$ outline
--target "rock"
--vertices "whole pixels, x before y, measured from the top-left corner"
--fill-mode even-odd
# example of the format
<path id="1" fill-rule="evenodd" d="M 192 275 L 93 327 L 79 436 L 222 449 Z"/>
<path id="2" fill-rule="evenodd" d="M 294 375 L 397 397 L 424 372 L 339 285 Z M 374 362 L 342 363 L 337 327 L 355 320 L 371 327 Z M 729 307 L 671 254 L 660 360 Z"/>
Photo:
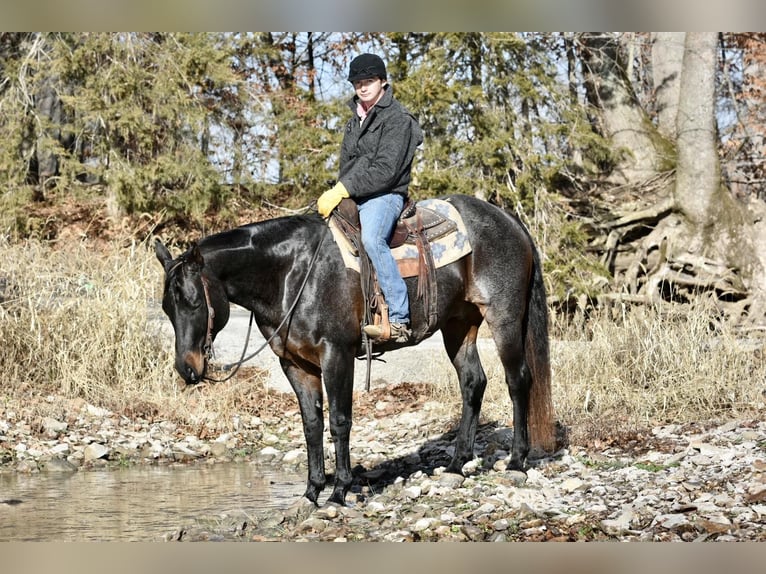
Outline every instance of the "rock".
<path id="1" fill-rule="evenodd" d="M 273 458 L 281 454 L 277 449 L 272 446 L 267 446 L 260 450 L 257 454 L 262 458 Z"/>
<path id="2" fill-rule="evenodd" d="M 402 491 L 405 496 L 410 499 L 416 499 L 421 496 L 422 490 L 420 486 L 414 485 L 416 486 L 410 486 L 406 488 Z"/>
<path id="3" fill-rule="evenodd" d="M 28 460 L 22 460 L 18 462 L 15 468 L 16 472 L 23 473 L 21 474 L 26 474 L 39 471 L 36 463 L 32 461 Z"/>
<path id="4" fill-rule="evenodd" d="M 90 404 L 86 404 L 84 407 L 88 415 L 99 418 L 111 416 L 112 415 L 111 411 Z"/>
<path id="5" fill-rule="evenodd" d="M 434 520 L 430 518 L 419 518 L 415 523 L 412 528 L 412 532 L 422 532 L 430 528 L 434 522 Z"/>
<path id="6" fill-rule="evenodd" d="M 42 425 L 46 432 L 49 436 L 54 437 L 61 433 L 65 432 L 68 427 L 67 423 L 59 421 L 50 417 L 45 417 L 42 421 Z"/>
<path id="7" fill-rule="evenodd" d="M 69 444 L 65 443 L 59 443 L 50 448 L 50 453 L 57 456 L 60 455 L 64 455 L 70 452 L 70 448 Z"/>
<path id="8" fill-rule="evenodd" d="M 200 457 L 200 453 L 195 451 L 183 444 L 178 443 L 172 449 L 172 454 L 175 461 L 182 462 L 187 462 L 192 461 Z"/>
<path id="9" fill-rule="evenodd" d="M 317 516 L 331 520 L 333 520 L 341 514 L 338 508 L 335 504 L 327 504 L 326 506 L 316 512 Z M 350 517 L 353 513 L 352 509 L 344 508 L 344 516 Z"/>
<path id="10" fill-rule="evenodd" d="M 307 460 L 307 455 L 305 449 L 294 449 L 286 453 L 283 458 L 283 462 L 287 464 L 292 464 L 305 461 Z"/>
<path id="11" fill-rule="evenodd" d="M 319 518 L 314 517 L 310 517 L 302 522 L 298 527 L 298 531 L 301 532 L 312 531 L 320 533 L 325 530 L 326 526 L 326 522 Z"/>
<path id="12" fill-rule="evenodd" d="M 218 457 L 225 455 L 228 450 L 226 445 L 224 442 L 214 441 L 210 446 L 210 452 L 213 456 Z"/>
<path id="13" fill-rule="evenodd" d="M 46 472 L 76 472 L 79 468 L 65 459 L 55 457 L 41 463 L 40 470 Z"/>
<path id="14" fill-rule="evenodd" d="M 439 476 L 438 484 L 452 489 L 460 488 L 465 481 L 465 477 L 459 474 L 451 473 L 444 473 Z"/>
<path id="15" fill-rule="evenodd" d="M 86 446 L 84 450 L 84 460 L 88 462 L 107 457 L 109 453 L 109 448 L 99 443 L 94 442 Z"/>
<path id="16" fill-rule="evenodd" d="M 564 481 L 561 486 L 562 489 L 567 492 L 586 491 L 588 490 L 589 486 L 586 482 L 579 478 L 569 478 Z"/>
<path id="17" fill-rule="evenodd" d="M 444 466 L 454 453 L 454 440 L 445 434 L 453 422 L 436 408 L 401 409 L 398 400 L 387 398 L 383 416 L 374 416 L 374 399 L 366 407 L 371 416 L 355 411 L 351 451 L 354 481 L 344 507 L 328 503 L 319 508 L 299 495 L 294 501 L 279 499 L 280 478 L 274 478 L 274 507 L 252 506 L 238 524 L 219 515 L 198 517 L 204 528 L 173 524 L 175 540 L 272 540 L 463 541 L 602 540 L 607 537 L 627 541 L 733 540 L 764 541 L 766 513 L 766 420 L 733 421 L 717 426 L 709 424 L 694 426 L 696 434 L 685 433 L 688 426 L 666 425 L 644 433 L 648 444 L 573 445 L 548 457 L 532 458 L 527 472 L 505 470 L 512 431 L 479 429 L 474 459 L 464 469 L 470 476 L 445 472 Z M 168 421 L 131 420 L 96 408 L 86 409 L 84 400 L 74 413 L 41 416 L 30 422 L 23 407 L 0 406 L 0 472 L 75 472 L 81 464 L 109 467 L 119 464 L 221 464 L 232 451 L 252 466 L 252 485 L 261 471 L 304 473 L 306 453 L 298 411 L 271 413 L 258 419 L 241 413 L 238 430 L 219 425 L 218 417 L 207 428 Z M 334 453 L 329 428 L 324 441 L 329 482 L 320 496 L 320 504 L 331 493 Z"/>
<path id="18" fill-rule="evenodd" d="M 279 443 L 280 441 L 279 437 L 274 434 L 267 433 L 266 435 L 265 433 L 262 440 L 264 444 L 269 445 L 275 445 Z"/>
<path id="19" fill-rule="evenodd" d="M 512 486 L 519 487 L 525 485 L 528 480 L 528 474 L 524 472 L 516 470 L 505 472 L 504 479 L 506 483 Z"/>
<path id="20" fill-rule="evenodd" d="M 629 509 L 625 509 L 616 519 L 601 520 L 601 527 L 604 532 L 612 536 L 621 536 L 629 531 L 631 523 L 634 518 L 634 513 Z"/>
<path id="21" fill-rule="evenodd" d="M 703 529 L 708 533 L 724 533 L 730 531 L 732 528 L 732 524 L 730 520 L 721 514 L 716 515 L 708 518 L 701 518 L 695 521 L 696 526 Z"/>
<path id="22" fill-rule="evenodd" d="M 653 525 L 657 525 L 669 530 L 678 529 L 689 525 L 689 521 L 685 515 L 681 514 L 665 514 L 656 517 L 653 522 Z"/>
<path id="23" fill-rule="evenodd" d="M 766 501 L 766 484 L 751 485 L 745 500 L 749 503 L 760 502 Z"/>

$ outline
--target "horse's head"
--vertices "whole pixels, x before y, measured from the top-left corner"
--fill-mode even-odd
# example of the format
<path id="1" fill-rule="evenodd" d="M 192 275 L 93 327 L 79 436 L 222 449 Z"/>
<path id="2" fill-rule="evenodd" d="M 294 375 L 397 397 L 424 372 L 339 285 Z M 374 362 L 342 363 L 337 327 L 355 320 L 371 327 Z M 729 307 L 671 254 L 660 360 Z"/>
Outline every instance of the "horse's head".
<path id="1" fill-rule="evenodd" d="M 187 384 L 195 384 L 204 379 L 213 341 L 218 332 L 225 326 L 229 317 L 229 303 L 219 279 L 207 275 L 204 271 L 205 263 L 199 248 L 196 244 L 177 259 L 173 259 L 168 250 L 158 239 L 155 243 L 155 254 L 165 270 L 165 277 L 162 307 L 172 324 L 175 332 L 175 368 Z"/>

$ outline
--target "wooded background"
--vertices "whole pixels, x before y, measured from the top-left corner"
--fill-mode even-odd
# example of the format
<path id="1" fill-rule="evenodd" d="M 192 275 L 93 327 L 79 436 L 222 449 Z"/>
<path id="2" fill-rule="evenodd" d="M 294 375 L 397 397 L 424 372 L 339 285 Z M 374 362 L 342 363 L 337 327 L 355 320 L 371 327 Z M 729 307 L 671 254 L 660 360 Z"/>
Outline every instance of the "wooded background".
<path id="1" fill-rule="evenodd" d="M 33 234 L 26 216 L 29 206 L 86 197 L 102 199 L 110 215 L 161 213 L 168 217 L 196 219 L 263 202 L 295 208 L 309 204 L 333 183 L 351 87 L 345 80 L 349 60 L 362 51 L 378 52 L 386 61 L 396 96 L 419 117 L 426 139 L 415 160 L 412 194 L 416 199 L 457 192 L 477 195 L 519 214 L 532 231 L 543 254 L 551 304 L 582 311 L 595 304 L 710 300 L 719 315 L 753 331 L 766 327 L 766 181 L 764 177 L 766 34 L 756 33 L 261 33 L 0 33 L 0 208 L 3 234 L 22 239 Z"/>

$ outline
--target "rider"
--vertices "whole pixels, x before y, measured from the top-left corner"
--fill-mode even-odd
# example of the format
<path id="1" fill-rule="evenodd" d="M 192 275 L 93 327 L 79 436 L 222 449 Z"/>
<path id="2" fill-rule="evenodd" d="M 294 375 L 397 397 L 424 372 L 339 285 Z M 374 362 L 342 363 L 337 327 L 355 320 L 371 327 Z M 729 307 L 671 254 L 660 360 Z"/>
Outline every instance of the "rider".
<path id="1" fill-rule="evenodd" d="M 347 102 L 354 115 L 346 125 L 341 148 L 339 178 L 335 186 L 321 195 L 317 201 L 318 212 L 326 218 L 343 198 L 350 197 L 357 203 L 362 231 L 362 243 L 377 274 L 379 285 L 388 306 L 392 340 L 405 343 L 411 338 L 408 292 L 389 247 L 388 241 L 407 198 L 415 149 L 423 140 L 421 128 L 412 114 L 394 98 L 383 60 L 377 55 L 365 53 L 352 59 L 347 80 L 353 84 L 355 95 Z M 371 338 L 380 338 L 384 332 L 379 325 L 366 325 L 364 331 Z"/>

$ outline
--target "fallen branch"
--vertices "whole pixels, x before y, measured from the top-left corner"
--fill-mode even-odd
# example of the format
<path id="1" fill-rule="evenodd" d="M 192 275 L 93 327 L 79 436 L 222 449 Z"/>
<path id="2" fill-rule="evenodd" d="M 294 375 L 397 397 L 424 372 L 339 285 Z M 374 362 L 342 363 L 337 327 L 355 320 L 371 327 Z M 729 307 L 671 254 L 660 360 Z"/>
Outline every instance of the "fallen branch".
<path id="1" fill-rule="evenodd" d="M 628 213 L 616 219 L 604 222 L 599 226 L 604 229 L 613 229 L 643 222 L 655 222 L 662 218 L 673 210 L 675 204 L 673 198 L 666 198 L 666 199 L 645 209 Z"/>

